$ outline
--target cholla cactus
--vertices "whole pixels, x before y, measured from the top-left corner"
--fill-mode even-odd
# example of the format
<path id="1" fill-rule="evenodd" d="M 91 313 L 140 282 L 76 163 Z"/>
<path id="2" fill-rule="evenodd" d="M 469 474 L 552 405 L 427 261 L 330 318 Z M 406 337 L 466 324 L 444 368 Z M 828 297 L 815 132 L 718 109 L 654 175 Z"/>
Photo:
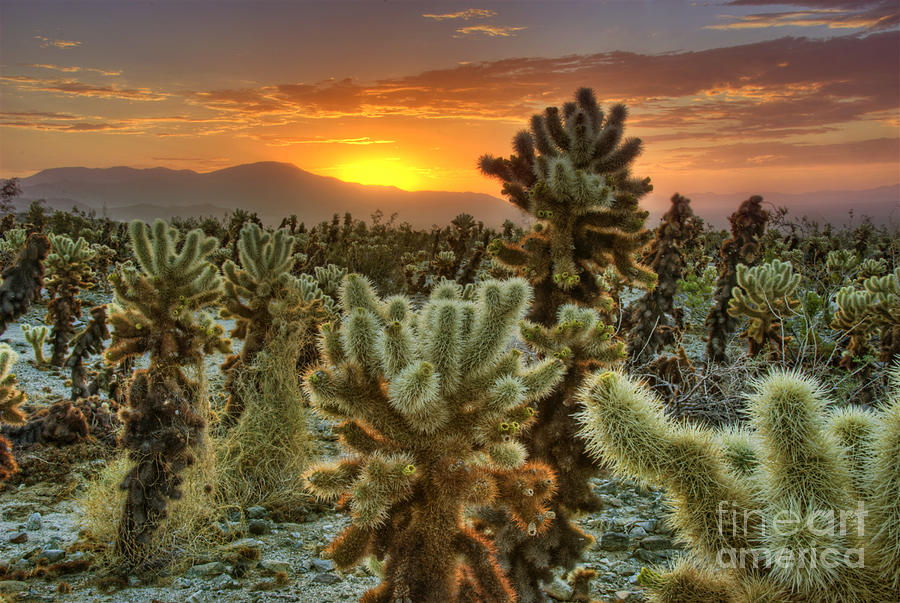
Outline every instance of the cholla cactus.
<path id="1" fill-rule="evenodd" d="M 671 199 L 671 206 L 663 216 L 650 247 L 647 261 L 651 269 L 659 275 L 657 286 L 645 295 L 632 306 L 627 317 L 630 329 L 628 338 L 632 359 L 650 358 L 663 346 L 674 343 L 679 330 L 679 319 L 675 310 L 674 301 L 679 281 L 683 276 L 685 265 L 684 249 L 697 241 L 703 230 L 703 222 L 695 216 L 690 206 L 690 200 L 676 193 Z"/>
<path id="2" fill-rule="evenodd" d="M 515 596 L 495 559 L 491 543 L 464 524 L 463 511 L 468 507 L 493 504 L 506 508 L 522 530 L 534 535 L 545 529 L 553 515 L 545 506 L 553 487 L 553 472 L 541 463 L 525 463 L 526 450 L 515 438 L 534 421 L 533 403 L 547 395 L 563 375 L 563 362 L 553 358 L 526 367 L 518 350 L 507 350 L 515 325 L 526 309 L 531 290 L 523 280 L 482 283 L 473 302 L 461 300 L 459 287 L 449 283 L 436 288 L 420 312 L 411 312 L 408 299 L 399 296 L 380 301 L 365 278 L 350 274 L 342 288 L 343 321 L 339 326 L 323 325 L 321 345 L 325 363 L 307 372 L 304 383 L 318 412 L 344 421 L 336 429 L 349 456 L 311 469 L 308 474 L 309 489 L 319 498 L 329 500 L 344 496 L 352 512 L 352 523 L 327 549 L 339 569 L 348 569 L 371 553 L 384 561 L 384 581 L 362 599 L 366 601 L 515 601 Z"/>
<path id="3" fill-rule="evenodd" d="M 195 408 L 199 385 L 190 381 L 182 371 L 184 365 L 200 366 L 203 356 L 217 350 L 227 352 L 230 344 L 223 336 L 223 330 L 203 309 L 218 300 L 221 293 L 221 281 L 216 268 L 205 259 L 217 247 L 217 241 L 198 230 L 189 232 L 180 247 L 178 231 L 158 219 L 151 227 L 140 221 L 133 221 L 128 229 L 139 268 L 115 273 L 112 283 L 117 301 L 110 309 L 109 321 L 113 328 L 113 341 L 106 353 L 108 363 L 118 364 L 149 353 L 149 367 L 135 372 L 128 393 L 128 408 L 121 413 L 125 424 L 122 442 L 134 464 L 120 486 L 127 494 L 116 547 L 130 565 L 140 562 L 144 548 L 165 512 L 167 499 L 180 497 L 180 471 L 195 460 L 191 450 L 202 442 L 206 419 Z"/>
<path id="4" fill-rule="evenodd" d="M 91 279 L 94 275 L 89 263 L 95 256 L 84 237 L 75 241 L 63 235 L 51 235 L 52 252 L 47 256 L 46 265 L 48 274 L 45 285 L 51 300 L 48 305 L 47 321 L 52 324 L 51 339 L 52 353 L 50 363 L 55 366 L 62 366 L 66 356 L 69 340 L 74 332 L 73 323 L 81 313 L 81 302 L 79 296 L 81 289 L 92 287 Z"/>
<path id="5" fill-rule="evenodd" d="M 3 237 L 0 237 L 0 266 L 4 267 L 14 259 L 24 245 L 28 235 L 27 229 L 22 228 L 10 228 L 2 233 Z"/>
<path id="6" fill-rule="evenodd" d="M 887 263 L 884 258 L 867 258 L 861 262 L 855 280 L 859 283 L 863 283 L 865 280 L 874 276 L 883 276 L 888 272 Z"/>
<path id="7" fill-rule="evenodd" d="M 652 590 L 651 601 L 668 603 L 711 600 L 728 602 L 823 601 L 845 602 L 892 601 L 900 599 L 900 430 L 900 393 L 896 386 L 880 411 L 827 412 L 825 396 L 815 381 L 790 372 L 776 371 L 756 384 L 748 404 L 753 429 L 714 434 L 708 430 L 674 422 L 666 416 L 658 400 L 634 380 L 614 372 L 598 373 L 586 383 L 581 393 L 583 432 L 592 453 L 614 462 L 616 470 L 643 481 L 667 487 L 675 507 L 672 521 L 690 548 L 691 556 L 670 571 L 644 572 L 643 581 Z"/>
<path id="8" fill-rule="evenodd" d="M 869 339 L 874 335 L 879 336 L 881 351 L 880 356 L 882 361 L 889 362 L 900 353 L 900 267 L 891 274 L 883 276 L 872 276 L 863 281 L 863 289 L 857 289 L 852 286 L 845 287 L 838 291 L 836 298 L 838 308 L 832 322 L 832 327 L 846 333 L 850 338 L 846 359 L 862 355 L 867 348 Z"/>
<path id="9" fill-rule="evenodd" d="M 829 252 L 826 257 L 826 269 L 829 279 L 834 283 L 839 283 L 844 281 L 857 272 L 860 266 L 860 259 L 853 251 L 846 249 L 842 249 Z"/>
<path id="10" fill-rule="evenodd" d="M 714 295 L 714 302 L 705 321 L 708 333 L 707 348 L 707 359 L 712 362 L 721 362 L 725 357 L 725 352 L 729 336 L 736 327 L 736 319 L 728 311 L 733 290 L 737 283 L 737 265 L 742 264 L 753 267 L 760 258 L 759 238 L 763 235 L 770 214 L 761 208 L 762 196 L 753 196 L 743 202 L 736 212 L 729 217 L 732 237 L 723 243 L 720 251 L 721 261 L 721 268 Z"/>
<path id="11" fill-rule="evenodd" d="M 734 317 L 746 317 L 749 321 L 748 327 L 743 336 L 747 338 L 750 356 L 756 356 L 767 344 L 771 344 L 776 355 L 781 355 L 790 341 L 790 336 L 785 336 L 782 320 L 786 312 L 795 310 L 800 307 L 800 301 L 795 297 L 800 281 L 800 275 L 793 272 L 792 264 L 776 260 L 751 268 L 743 264 L 737 266 L 737 284 L 732 291 L 732 298 L 729 303 L 728 314 Z"/>
<path id="12" fill-rule="evenodd" d="M 555 107 L 548 107 L 543 115 L 533 115 L 530 131 L 521 131 L 514 139 L 515 154 L 508 159 L 485 155 L 480 160 L 481 171 L 504 182 L 503 192 L 514 204 L 537 220 L 533 230 L 517 245 L 496 238 L 488 248 L 495 257 L 527 278 L 536 289 L 531 318 L 549 325 L 561 305 L 572 302 L 591 307 L 601 306 L 604 293 L 597 285 L 595 275 L 611 264 L 628 280 L 652 287 L 657 275 L 636 261 L 635 253 L 648 242 L 649 234 L 643 227 L 648 213 L 638 208 L 638 199 L 653 189 L 648 180 L 630 177 L 629 165 L 641 152 L 641 140 L 632 137 L 621 143 L 626 111 L 624 105 L 615 105 L 605 117 L 598 105 L 592 90 L 583 87 L 576 92 L 576 102 L 565 103 L 562 113 Z"/>
<path id="13" fill-rule="evenodd" d="M 94 270 L 97 275 L 98 282 L 105 291 L 109 291 L 109 285 L 108 276 L 110 267 L 114 262 L 117 254 L 116 250 L 106 245 L 100 244 L 92 244 L 91 249 L 94 255 L 91 263 Z"/>
<path id="14" fill-rule="evenodd" d="M 43 347 L 49 331 L 48 327 L 42 326 L 33 327 L 29 325 L 24 325 L 21 327 L 25 339 L 32 347 L 34 352 L 35 362 L 38 365 L 45 365 L 47 361 L 43 353 Z"/>
<path id="15" fill-rule="evenodd" d="M 32 301 L 38 297 L 43 286 L 44 272 L 43 263 L 51 247 L 50 241 L 45 235 L 36 233 L 29 236 L 15 263 L 5 268 L 0 276 L 0 334 L 4 333 L 8 323 L 16 319 L 27 311 Z"/>
<path id="16" fill-rule="evenodd" d="M 657 275 L 635 260 L 635 254 L 650 239 L 644 225 L 648 213 L 639 208 L 637 200 L 652 189 L 648 181 L 630 177 L 629 166 L 642 149 L 639 139 L 621 140 L 626 114 L 624 106 L 616 105 L 604 117 L 590 88 L 577 91 L 576 102 L 565 103 L 561 112 L 553 106 L 531 119 L 531 130 L 520 132 L 514 139 L 515 154 L 508 159 L 483 156 L 480 161 L 482 172 L 504 181 L 503 191 L 514 204 L 537 220 L 533 230 L 518 243 L 495 239 L 488 248 L 497 260 L 516 270 L 534 285 L 535 299 L 529 319 L 551 330 L 563 307 L 573 304 L 610 312 L 615 304 L 600 276 L 611 271 L 607 280 L 652 286 Z M 592 357 L 586 348 L 570 347 L 569 372 L 562 387 L 540 405 L 536 426 L 522 437 L 531 456 L 548 464 L 557 474 L 560 486 L 550 507 L 558 517 L 545 534 L 520 546 L 510 537 L 499 542 L 499 556 L 509 568 L 522 603 L 545 600 L 537 582 L 552 580 L 551 570 L 558 565 L 572 570 L 591 539 L 568 519 L 568 514 L 599 509 L 599 502 L 590 489 L 588 478 L 597 471 L 575 434 L 577 427 L 571 415 L 572 396 L 586 370 L 613 360 L 611 356 Z M 590 320 L 573 332 L 594 326 Z M 571 330 L 560 323 L 564 333 Z"/>
<path id="17" fill-rule="evenodd" d="M 268 331 L 272 328 L 271 302 L 282 296 L 289 285 L 294 239 L 285 229 L 272 233 L 265 233 L 256 223 L 248 222 L 243 227 L 237 244 L 242 268 L 230 260 L 223 265 L 225 306 L 221 313 L 224 318 L 234 318 L 236 322 L 230 337 L 244 339 L 244 344 L 240 355 L 230 356 L 221 367 L 227 376 L 225 385 L 230 394 L 225 409 L 227 423 L 233 423 L 239 418 L 244 406 L 236 387 L 236 379 L 242 367 L 248 365 L 265 345 Z"/>
<path id="18" fill-rule="evenodd" d="M 346 268 L 333 264 L 329 264 L 326 266 L 316 266 L 314 269 L 315 279 L 319 287 L 326 296 L 332 300 L 339 299 L 341 283 L 348 272 Z"/>
<path id="19" fill-rule="evenodd" d="M 15 374 L 11 373 L 12 365 L 18 360 L 15 353 L 7 344 L 0 344 L 0 424 L 20 425 L 25 423 L 25 416 L 18 407 L 25 399 L 25 394 L 16 388 L 17 382 Z M 10 442 L 4 436 L 0 435 L 0 483 L 16 472 L 18 468 L 13 456 Z"/>
<path id="20" fill-rule="evenodd" d="M 104 304 L 90 309 L 91 319 L 82 331 L 75 336 L 72 341 L 72 350 L 64 365 L 71 371 L 71 380 L 72 384 L 71 399 L 75 401 L 97 393 L 97 385 L 93 389 L 88 386 L 86 382 L 84 367 L 84 361 L 89 355 L 102 353 L 104 346 L 103 342 L 111 337 L 107 327 L 107 306 Z"/>

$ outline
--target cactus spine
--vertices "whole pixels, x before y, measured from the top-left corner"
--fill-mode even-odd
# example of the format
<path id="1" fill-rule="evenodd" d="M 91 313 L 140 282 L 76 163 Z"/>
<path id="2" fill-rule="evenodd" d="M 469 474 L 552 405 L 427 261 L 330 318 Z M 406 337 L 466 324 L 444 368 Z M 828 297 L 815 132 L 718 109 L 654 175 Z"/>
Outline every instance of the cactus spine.
<path id="1" fill-rule="evenodd" d="M 143 552 L 160 520 L 164 517 L 168 499 L 180 497 L 180 472 L 194 460 L 192 449 L 201 445 L 206 419 L 198 407 L 199 385 L 191 381 L 181 370 L 186 365 L 200 366 L 203 356 L 216 350 L 227 352 L 230 344 L 223 336 L 223 330 L 203 309 L 218 300 L 221 293 L 221 282 L 216 268 L 205 259 L 217 247 L 217 241 L 197 230 L 188 233 L 179 249 L 179 232 L 158 219 L 151 227 L 140 221 L 130 223 L 129 233 L 138 268 L 117 273 L 112 282 L 117 302 L 110 308 L 109 321 L 113 328 L 113 341 L 106 354 L 107 361 L 115 365 L 149 353 L 149 367 L 135 372 L 128 391 L 128 407 L 122 414 L 125 424 L 122 442 L 134 464 L 120 486 L 127 494 L 116 546 L 130 567 L 143 563 Z"/>
<path id="2" fill-rule="evenodd" d="M 848 602 L 897 600 L 900 595 L 900 469 L 900 392 L 895 386 L 881 411 L 826 412 L 826 400 L 817 383 L 796 373 L 776 371 L 757 383 L 748 405 L 753 430 L 716 435 L 706 429 L 679 424 L 666 417 L 658 400 L 636 381 L 615 372 L 598 373 L 586 382 L 580 397 L 584 406 L 580 419 L 592 453 L 614 461 L 616 470 L 646 482 L 667 486 L 675 506 L 673 522 L 690 547 L 692 556 L 671 571 L 647 573 L 645 582 L 653 592 L 652 601 L 668 602 L 706 600 L 741 602 L 796 600 Z M 715 599 L 697 598 L 708 592 L 722 593 Z"/>
<path id="3" fill-rule="evenodd" d="M 523 531 L 533 535 L 545 530 L 553 515 L 545 505 L 553 489 L 553 472 L 541 463 L 525 463 L 526 451 L 516 437 L 534 421 L 533 402 L 547 396 L 562 376 L 563 363 L 555 358 L 524 366 L 520 352 L 507 349 L 516 323 L 525 311 L 531 290 L 523 280 L 482 283 L 474 301 L 461 300 L 459 287 L 449 283 L 436 288 L 420 312 L 411 312 L 408 300 L 400 296 L 379 300 L 364 277 L 349 275 L 342 289 L 343 320 L 340 325 L 322 325 L 323 364 L 307 372 L 304 383 L 318 412 L 344 421 L 336 428 L 348 457 L 310 469 L 308 487 L 318 498 L 331 500 L 344 496 L 352 512 L 352 523 L 327 549 L 339 569 L 351 568 L 370 553 L 385 561 L 383 583 L 365 595 L 362 601 L 514 601 L 515 595 L 496 561 L 492 544 L 463 523 L 464 508 L 492 503 L 506 508 Z"/>
<path id="4" fill-rule="evenodd" d="M 17 355 L 7 344 L 0 344 L 0 424 L 22 425 L 25 421 L 25 416 L 18 407 L 25 401 L 25 394 L 17 389 L 17 380 L 15 374 L 11 372 L 14 364 L 17 360 Z M 17 471 L 18 467 L 12 454 L 12 448 L 10 443 L 4 436 L 0 435 L 0 483 Z"/>

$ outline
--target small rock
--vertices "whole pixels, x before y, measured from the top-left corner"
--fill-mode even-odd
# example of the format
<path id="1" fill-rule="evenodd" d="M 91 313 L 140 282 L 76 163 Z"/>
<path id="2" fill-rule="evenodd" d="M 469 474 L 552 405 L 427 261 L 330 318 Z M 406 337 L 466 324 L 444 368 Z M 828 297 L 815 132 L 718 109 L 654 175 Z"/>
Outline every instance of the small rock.
<path id="1" fill-rule="evenodd" d="M 617 551 L 624 550 L 628 547 L 629 539 L 627 534 L 619 532 L 605 532 L 601 537 L 599 546 L 602 550 L 611 551 Z"/>
<path id="2" fill-rule="evenodd" d="M 632 593 L 631 591 L 615 591 L 615 597 L 614 601 L 619 602 L 624 602 L 630 600 Z"/>
<path id="3" fill-rule="evenodd" d="M 17 560 L 11 567 L 14 571 L 26 571 L 30 570 L 32 566 L 32 562 L 25 558 Z"/>
<path id="4" fill-rule="evenodd" d="M 616 497 L 610 497 L 605 499 L 606 504 L 613 507 L 619 508 L 624 506 L 624 502 L 620 498 Z"/>
<path id="5" fill-rule="evenodd" d="M 657 524 L 656 520 L 650 519 L 652 520 L 642 521 L 638 522 L 636 525 L 641 527 L 648 533 L 653 532 Z"/>
<path id="6" fill-rule="evenodd" d="M 649 533 L 642 527 L 636 524 L 629 532 L 629 537 L 633 539 L 640 539 L 646 537 Z"/>
<path id="7" fill-rule="evenodd" d="M 281 572 L 286 573 L 290 573 L 290 566 L 288 562 L 273 560 L 263 560 L 259 562 L 259 567 L 264 570 L 273 574 Z"/>
<path id="8" fill-rule="evenodd" d="M 28 541 L 28 536 L 26 532 L 20 532 L 9 538 L 9 542 L 15 544 L 20 544 L 24 543 Z"/>
<path id="9" fill-rule="evenodd" d="M 132 575 L 128 577 L 128 582 L 130 587 L 135 588 L 141 585 L 142 581 L 136 576 Z"/>
<path id="10" fill-rule="evenodd" d="M 327 584 L 333 584 L 341 580 L 340 578 L 332 573 L 329 572 L 317 574 L 312 580 L 314 583 Z"/>
<path id="11" fill-rule="evenodd" d="M 30 515 L 26 521 L 25 526 L 25 530 L 34 531 L 41 530 L 42 526 L 42 517 L 40 513 L 36 512 Z"/>
<path id="12" fill-rule="evenodd" d="M 543 585 L 543 589 L 546 594 L 553 599 L 560 601 L 569 601 L 574 594 L 574 590 L 570 585 L 563 581 L 558 577 L 556 577 L 553 582 Z"/>
<path id="13" fill-rule="evenodd" d="M 248 522 L 248 530 L 251 534 L 256 535 L 262 535 L 267 534 L 271 531 L 271 527 L 270 523 L 266 520 L 260 519 L 250 519 Z"/>
<path id="14" fill-rule="evenodd" d="M 333 561 L 329 559 L 314 558 L 309 561 L 309 569 L 313 569 L 318 572 L 326 572 L 334 570 L 334 565 Z"/>
<path id="15" fill-rule="evenodd" d="M 641 548 L 643 548 L 651 551 L 655 551 L 673 548 L 673 543 L 669 537 L 661 535 L 654 535 L 644 538 L 641 542 Z"/>
<path id="16" fill-rule="evenodd" d="M 246 514 L 248 519 L 264 519 L 268 514 L 268 510 L 264 507 L 256 505 L 258 506 L 252 506 L 246 509 Z"/>
<path id="17" fill-rule="evenodd" d="M 196 565 L 188 569 L 185 573 L 185 578 L 213 577 L 227 572 L 228 566 L 221 562 L 213 562 L 205 564 Z"/>
<path id="18" fill-rule="evenodd" d="M 178 577 L 173 580 L 173 585 L 178 588 L 188 588 L 192 585 L 192 581 L 182 577 Z"/>
<path id="19" fill-rule="evenodd" d="M 38 558 L 40 560 L 42 559 L 49 563 L 56 563 L 60 561 L 64 558 L 66 554 L 64 550 L 58 549 L 49 549 L 42 551 Z"/>
<path id="20" fill-rule="evenodd" d="M 29 584 L 25 581 L 9 580 L 0 581 L 0 593 L 8 593 L 21 592 L 26 590 L 29 588 Z"/>

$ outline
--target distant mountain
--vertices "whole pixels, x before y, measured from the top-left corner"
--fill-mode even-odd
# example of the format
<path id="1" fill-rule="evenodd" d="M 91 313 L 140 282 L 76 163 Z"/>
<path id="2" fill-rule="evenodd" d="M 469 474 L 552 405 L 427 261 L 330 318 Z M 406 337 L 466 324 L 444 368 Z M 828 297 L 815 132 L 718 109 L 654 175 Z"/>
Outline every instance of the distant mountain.
<path id="1" fill-rule="evenodd" d="M 257 212 L 264 221 L 276 223 L 285 216 L 296 214 L 300 220 L 310 224 L 329 219 L 335 213 L 351 212 L 355 217 L 366 219 L 378 208 L 388 217 L 396 211 L 399 219 L 420 227 L 446 224 L 459 213 L 468 213 L 490 225 L 497 226 L 507 219 L 522 223 L 523 214 L 503 199 L 480 193 L 424 191 L 406 191 L 393 187 L 355 184 L 313 174 L 286 163 L 262 162 L 237 166 L 207 173 L 163 168 L 141 169 L 118 167 L 98 169 L 78 167 L 47 169 L 19 181 L 23 194 L 17 202 L 20 207 L 35 199 L 45 199 L 50 207 L 64 209 L 90 209 L 118 220 L 179 216 L 220 216 L 237 207 Z"/>
<path id="2" fill-rule="evenodd" d="M 712 193 L 697 193 L 681 192 L 691 200 L 691 204 L 696 214 L 717 226 L 723 227 L 727 226 L 727 216 L 736 210 L 741 201 L 755 194 L 762 196 L 767 209 L 783 206 L 788 208 L 788 218 L 808 217 L 821 223 L 844 224 L 850 222 L 849 211 L 853 211 L 853 222 L 857 224 L 867 215 L 877 224 L 900 224 L 900 184 L 863 190 L 825 191 L 797 194 L 792 194 L 773 192 L 748 192 L 728 194 Z"/>
<path id="3" fill-rule="evenodd" d="M 356 218 L 367 219 L 378 208 L 388 217 L 396 211 L 400 221 L 407 221 L 418 227 L 446 224 L 459 213 L 468 213 L 490 225 L 499 226 L 506 218 L 524 224 L 525 216 L 503 199 L 486 194 L 467 192 L 407 191 L 392 187 L 355 184 L 313 174 L 286 163 L 262 162 L 236 166 L 208 173 L 163 168 L 141 169 L 118 167 L 99 169 L 76 167 L 47 169 L 19 181 L 24 194 L 16 202 L 20 208 L 35 199 L 45 199 L 50 207 L 62 209 L 90 209 L 118 220 L 165 218 L 173 216 L 221 216 L 237 207 L 256 212 L 270 224 L 292 213 L 308 224 L 330 219 L 334 213 L 351 212 Z M 694 212 L 718 227 L 727 227 L 727 218 L 743 200 L 754 194 L 762 195 L 767 205 L 789 207 L 789 217 L 798 218 L 805 215 L 814 220 L 839 224 L 848 222 L 851 208 L 856 222 L 868 215 L 877 223 L 900 223 L 900 188 L 899 184 L 855 191 L 826 191 L 798 194 L 759 192 L 723 193 L 678 191 L 691 199 Z M 654 191 L 645 204 L 651 211 L 650 226 L 655 226 L 666 208 L 672 192 Z"/>

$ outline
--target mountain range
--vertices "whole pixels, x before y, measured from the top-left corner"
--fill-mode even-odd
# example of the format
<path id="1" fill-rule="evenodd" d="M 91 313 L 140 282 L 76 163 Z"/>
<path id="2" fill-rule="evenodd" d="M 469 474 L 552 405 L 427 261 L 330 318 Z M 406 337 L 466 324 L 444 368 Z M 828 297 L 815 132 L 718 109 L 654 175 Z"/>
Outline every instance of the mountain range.
<path id="1" fill-rule="evenodd" d="M 257 212 L 264 221 L 276 224 L 284 217 L 293 213 L 309 225 L 347 212 L 364 219 L 380 208 L 386 217 L 396 212 L 400 221 L 406 221 L 417 227 L 446 224 L 458 214 L 467 212 L 488 225 L 499 226 L 506 218 L 524 224 L 525 215 L 503 199 L 482 193 L 434 191 L 406 191 L 393 187 L 356 184 L 313 174 L 288 163 L 262 162 L 240 165 L 207 173 L 163 168 L 140 169 L 128 167 L 96 168 L 72 167 L 47 169 L 19 180 L 23 193 L 16 201 L 20 210 L 36 199 L 44 199 L 50 208 L 67 210 L 76 207 L 119 220 L 165 218 L 173 216 L 222 216 L 236 207 Z M 727 218 L 737 207 L 740 201 L 754 194 L 762 194 L 767 205 L 789 207 L 789 217 L 798 218 L 805 215 L 814 220 L 839 224 L 849 222 L 851 209 L 856 222 L 864 215 L 881 224 L 900 224 L 900 188 L 900 184 L 863 190 L 843 191 L 823 191 L 799 194 L 772 192 L 724 193 L 679 191 L 690 198 L 695 212 L 717 227 L 727 226 Z M 660 214 L 666 209 L 669 194 L 654 190 L 646 205 L 652 210 L 649 225 L 655 225 Z"/>
<path id="2" fill-rule="evenodd" d="M 51 209 L 89 209 L 118 220 L 165 218 L 173 216 L 220 216 L 236 208 L 257 212 L 264 221 L 277 224 L 283 217 L 293 214 L 309 225 L 330 219 L 334 213 L 349 212 L 357 217 L 366 219 L 379 208 L 387 217 L 396 212 L 400 221 L 407 221 L 418 227 L 446 224 L 460 213 L 468 213 L 489 225 L 497 226 L 507 219 L 523 222 L 523 214 L 503 199 L 480 193 L 431 191 L 406 191 L 394 187 L 363 185 L 312 174 L 288 163 L 262 162 L 240 165 L 208 173 L 164 168 L 138 169 L 129 167 L 95 168 L 73 167 L 47 169 L 19 181 L 23 193 L 16 203 L 21 207 L 36 199 L 44 199 Z"/>

